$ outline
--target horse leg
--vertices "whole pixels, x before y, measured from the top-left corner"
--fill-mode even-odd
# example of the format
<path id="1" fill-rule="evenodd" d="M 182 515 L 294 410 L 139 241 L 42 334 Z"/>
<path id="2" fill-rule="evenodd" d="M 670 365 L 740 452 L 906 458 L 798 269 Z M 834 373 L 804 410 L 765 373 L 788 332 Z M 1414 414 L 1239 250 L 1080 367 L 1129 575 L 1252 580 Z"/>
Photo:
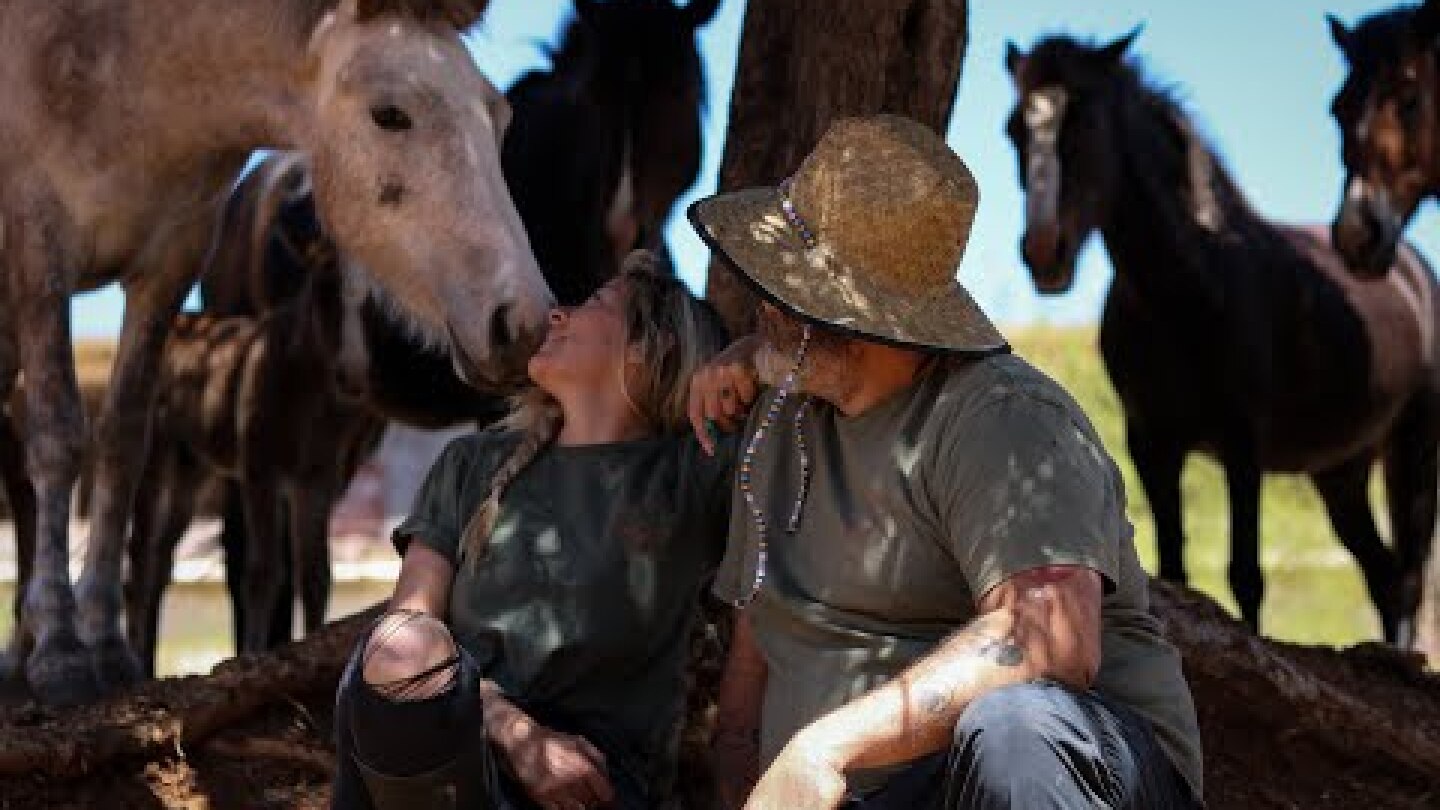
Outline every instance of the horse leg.
<path id="1" fill-rule="evenodd" d="M 168 497 L 166 469 L 169 452 L 164 448 L 153 448 L 137 490 L 128 533 L 127 552 L 129 565 L 128 574 L 123 586 L 127 639 L 139 658 L 145 677 L 154 677 L 153 642 L 154 626 L 144 609 L 145 603 L 144 595 L 149 591 L 155 572 L 151 570 L 149 563 L 152 548 L 159 540 L 156 536 L 156 514 L 164 509 L 161 501 Z"/>
<path id="2" fill-rule="evenodd" d="M 122 570 L 125 533 L 133 505 L 136 487 L 148 453 L 155 388 L 166 337 L 189 289 L 193 286 L 211 234 L 213 207 L 198 206 L 183 219 L 157 231 L 150 244 L 162 248 L 143 251 L 139 262 L 144 271 L 136 274 L 127 286 L 124 316 L 114 365 L 95 431 L 95 488 L 85 568 L 77 588 L 81 635 L 89 646 L 98 679 L 107 688 L 135 681 L 142 671 L 120 628 Z"/>
<path id="3" fill-rule="evenodd" d="M 1334 468 L 1311 475 L 1312 479 L 1324 503 L 1331 522 L 1341 542 L 1352 554 L 1361 568 L 1371 599 L 1379 614 L 1384 637 L 1393 642 L 1397 631 L 1397 558 L 1385 545 L 1375 524 L 1368 496 L 1368 484 L 1374 457 L 1367 452 Z"/>
<path id="4" fill-rule="evenodd" d="M 292 507 L 282 503 L 283 515 L 279 524 L 280 538 L 276 559 L 277 596 L 272 610 L 267 647 L 271 649 L 294 640 L 295 572 L 293 568 L 294 552 L 296 541 L 292 529 Z"/>
<path id="5" fill-rule="evenodd" d="M 28 684 L 44 702 L 65 704 L 87 701 L 99 692 L 89 658 L 76 629 L 76 603 L 68 575 L 70 495 L 79 470 L 85 425 L 70 336 L 69 299 L 80 262 L 74 246 L 79 243 L 61 206 L 39 188 L 7 188 L 7 203 L 15 201 L 8 193 L 27 194 L 22 215 L 13 206 L 5 223 L 5 248 L 10 298 L 6 303 L 15 319 L 21 369 L 23 373 L 26 418 L 25 465 L 36 498 L 34 566 L 24 596 L 24 630 L 33 638 L 34 648 L 25 665 Z"/>
<path id="6" fill-rule="evenodd" d="M 0 474 L 14 521 L 19 579 L 13 602 L 14 627 L 9 649 L 0 654 L 0 679 L 7 679 L 13 674 L 18 674 L 18 668 L 28 655 L 31 641 L 25 632 L 22 611 L 23 596 L 32 573 L 35 550 L 35 493 L 25 469 L 24 446 L 14 424 L 13 416 L 9 413 L 0 416 Z"/>
<path id="7" fill-rule="evenodd" d="M 150 497 L 150 512 L 147 516 L 144 536 L 140 534 L 140 509 L 137 502 L 136 523 L 132 536 L 139 538 L 141 555 L 132 569 L 131 589 L 136 593 L 135 605 L 127 605 L 127 617 L 131 641 L 150 677 L 155 673 L 161 610 L 164 595 L 173 577 L 174 552 L 192 521 L 202 475 L 198 465 L 181 451 L 165 453 L 168 457 L 157 468 L 155 479 L 142 485 L 139 498 Z"/>
<path id="8" fill-rule="evenodd" d="M 280 491 L 273 474 L 266 471 L 247 467 L 242 483 L 247 540 L 242 572 L 243 627 L 245 635 L 239 640 L 242 652 L 258 652 L 266 649 L 280 590 L 278 574 L 283 565 L 284 556 Z"/>
<path id="9" fill-rule="evenodd" d="M 323 624 L 332 584 L 330 565 L 328 525 L 335 487 L 329 474 L 300 479 L 293 488 L 290 499 L 291 539 L 293 558 L 293 570 L 301 600 L 305 634 L 313 633 Z"/>
<path id="10" fill-rule="evenodd" d="M 1259 632 L 1260 609 L 1264 592 L 1263 573 L 1260 566 L 1259 537 L 1259 512 L 1263 472 L 1254 453 L 1247 443 L 1239 448 L 1232 448 L 1222 454 L 1222 463 L 1225 471 L 1230 508 L 1231 557 L 1228 569 L 1228 580 L 1244 621 L 1255 632 Z"/>
<path id="11" fill-rule="evenodd" d="M 1141 430 L 1132 423 L 1128 425 L 1128 445 L 1150 507 L 1155 525 L 1159 562 L 1159 574 L 1162 579 L 1183 584 L 1189 581 L 1183 560 L 1184 538 L 1180 481 L 1185 452 L 1178 442 Z"/>
<path id="12" fill-rule="evenodd" d="M 1394 547 L 1398 563 L 1398 589 L 1396 593 L 1397 628 L 1393 637 L 1387 634 L 1387 639 L 1407 648 L 1414 646 L 1422 629 L 1417 623 L 1425 591 L 1426 565 L 1432 566 L 1431 557 L 1437 514 L 1437 478 L 1440 474 L 1436 449 L 1440 442 L 1440 428 L 1436 422 L 1440 406 L 1428 392 L 1407 407 L 1390 438 L 1384 457 L 1388 509 L 1391 520 Z M 1423 629 L 1436 649 L 1431 652 L 1440 652 L 1440 606 L 1434 603 L 1440 596 L 1440 589 L 1431 587 L 1429 616 Z M 1432 573 L 1432 580 L 1440 582 L 1440 569 Z"/>

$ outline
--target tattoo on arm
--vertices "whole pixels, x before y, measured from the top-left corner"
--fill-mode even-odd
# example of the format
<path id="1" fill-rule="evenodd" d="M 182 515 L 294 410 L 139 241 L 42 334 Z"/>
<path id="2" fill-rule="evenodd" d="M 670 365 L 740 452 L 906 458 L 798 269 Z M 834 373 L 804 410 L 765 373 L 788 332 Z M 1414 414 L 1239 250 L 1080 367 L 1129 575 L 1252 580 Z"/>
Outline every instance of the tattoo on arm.
<path id="1" fill-rule="evenodd" d="M 956 653 L 969 655 L 986 660 L 998 666 L 1010 668 L 1018 666 L 1025 661 L 1024 650 L 1011 640 L 987 635 L 974 635 L 961 630 L 961 638 L 957 638 Z M 925 686 L 921 685 L 917 698 L 917 702 L 927 717 L 943 716 L 950 710 L 955 700 L 957 688 L 948 688 L 937 685 Z"/>

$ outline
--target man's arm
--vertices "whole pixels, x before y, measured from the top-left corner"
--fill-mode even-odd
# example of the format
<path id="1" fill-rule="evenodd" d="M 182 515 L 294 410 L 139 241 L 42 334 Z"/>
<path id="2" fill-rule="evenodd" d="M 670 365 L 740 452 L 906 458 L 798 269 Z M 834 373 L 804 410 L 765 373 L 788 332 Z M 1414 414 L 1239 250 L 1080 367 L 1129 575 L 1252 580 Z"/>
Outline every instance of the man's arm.
<path id="1" fill-rule="evenodd" d="M 746 808 L 833 807 L 844 797 L 843 772 L 849 768 L 870 768 L 905 762 L 949 746 L 957 720 L 969 703 L 989 690 L 1042 678 L 1053 679 L 1078 689 L 1088 688 L 1099 669 L 1102 579 L 1093 569 L 1075 566 L 1052 566 L 1020 572 L 994 587 L 980 600 L 978 617 L 892 681 L 816 720 L 791 739 L 757 786 Z"/>
<path id="2" fill-rule="evenodd" d="M 740 610 L 735 613 L 734 630 L 717 696 L 716 728 L 711 744 L 712 763 L 716 774 L 721 807 L 726 810 L 740 807 L 759 778 L 759 730 L 764 691 L 768 673 L 767 664 L 754 640 L 746 612 Z"/>

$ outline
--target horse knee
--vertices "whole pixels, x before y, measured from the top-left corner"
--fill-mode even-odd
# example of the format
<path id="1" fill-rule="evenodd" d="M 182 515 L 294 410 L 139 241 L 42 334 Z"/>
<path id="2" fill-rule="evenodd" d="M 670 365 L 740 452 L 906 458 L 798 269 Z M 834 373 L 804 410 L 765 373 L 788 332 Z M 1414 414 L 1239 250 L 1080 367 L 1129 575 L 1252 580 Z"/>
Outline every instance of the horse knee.
<path id="1" fill-rule="evenodd" d="M 453 638 L 444 623 L 427 615 L 405 611 L 386 613 L 375 624 L 365 641 L 361 664 L 363 681 L 383 696 L 396 701 L 419 700 L 445 692 L 455 683 L 458 672 L 458 652 Z"/>

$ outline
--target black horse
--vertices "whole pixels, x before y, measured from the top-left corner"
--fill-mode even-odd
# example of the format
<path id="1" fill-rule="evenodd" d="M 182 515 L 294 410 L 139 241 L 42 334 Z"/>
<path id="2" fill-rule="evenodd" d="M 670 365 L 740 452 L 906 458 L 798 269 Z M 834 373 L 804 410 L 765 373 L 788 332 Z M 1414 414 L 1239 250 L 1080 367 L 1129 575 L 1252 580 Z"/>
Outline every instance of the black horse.
<path id="1" fill-rule="evenodd" d="M 1349 64 L 1349 72 L 1331 107 L 1342 136 L 1342 158 L 1347 172 L 1341 203 L 1333 224 L 1334 242 L 1355 271 L 1369 278 L 1383 275 L 1390 265 L 1403 230 L 1419 206 L 1427 198 L 1440 197 L 1440 51 L 1436 51 L 1440 30 L 1440 0 L 1429 0 L 1420 7 L 1408 6 L 1369 16 L 1351 30 L 1333 16 L 1328 16 L 1332 37 Z"/>
<path id="2" fill-rule="evenodd" d="M 1261 476 L 1265 470 L 1307 472 L 1320 492 L 1338 536 L 1359 562 L 1388 639 L 1409 645 L 1435 518 L 1440 292 L 1421 256 L 1403 246 L 1387 281 L 1367 282 L 1350 275 L 1323 230 L 1276 226 L 1255 213 L 1177 104 L 1124 60 L 1134 33 L 1100 47 L 1057 36 L 1041 40 L 1027 56 L 1011 46 L 1006 60 L 1019 96 L 1008 124 L 1027 194 L 1023 253 L 1037 288 L 1050 294 L 1069 288 L 1077 252 L 1091 231 L 1100 231 L 1116 274 L 1105 304 L 1100 339 L 1105 364 L 1123 404 L 1129 447 L 1155 518 L 1163 577 L 1183 582 L 1180 474 L 1185 457 L 1196 449 L 1218 457 L 1229 487 L 1232 548 L 1228 580 L 1247 623 L 1257 627 L 1264 586 L 1258 557 Z M 1383 458 L 1393 530 L 1393 551 L 1381 541 L 1367 501 L 1367 483 L 1376 458 Z"/>
<path id="3" fill-rule="evenodd" d="M 620 259 L 634 247 L 663 250 L 662 229 L 675 200 L 697 180 L 701 157 L 700 115 L 703 98 L 702 69 L 695 43 L 695 30 L 713 18 L 720 0 L 695 0 L 680 8 L 665 0 L 575 0 L 576 14 L 567 27 L 549 70 L 526 73 L 505 93 L 514 113 L 502 147 L 502 169 L 539 264 L 561 304 L 576 304 L 616 273 Z"/>

